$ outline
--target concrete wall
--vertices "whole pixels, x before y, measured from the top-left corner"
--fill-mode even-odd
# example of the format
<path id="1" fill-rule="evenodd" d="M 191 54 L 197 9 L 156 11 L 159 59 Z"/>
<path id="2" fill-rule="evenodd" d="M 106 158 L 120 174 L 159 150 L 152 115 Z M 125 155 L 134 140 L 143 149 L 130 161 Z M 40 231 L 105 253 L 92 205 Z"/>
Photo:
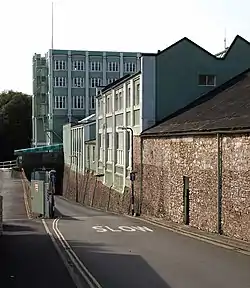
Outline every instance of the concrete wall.
<path id="1" fill-rule="evenodd" d="M 190 137 L 175 139 L 168 139 L 164 138 L 143 140 L 143 158 L 142 173 L 137 179 L 137 185 L 142 184 L 142 190 L 137 188 L 137 193 L 142 193 L 141 206 L 142 204 L 142 214 L 176 222 L 183 223 L 183 176 L 189 177 L 190 201 L 190 225 L 196 228 L 212 232 L 217 232 L 217 219 L 218 215 L 217 210 L 218 176 L 218 157 L 217 140 L 216 136 L 205 137 Z M 225 235 L 250 241 L 250 172 L 248 163 L 250 158 L 250 136 L 225 136 L 222 141 L 222 230 Z"/>

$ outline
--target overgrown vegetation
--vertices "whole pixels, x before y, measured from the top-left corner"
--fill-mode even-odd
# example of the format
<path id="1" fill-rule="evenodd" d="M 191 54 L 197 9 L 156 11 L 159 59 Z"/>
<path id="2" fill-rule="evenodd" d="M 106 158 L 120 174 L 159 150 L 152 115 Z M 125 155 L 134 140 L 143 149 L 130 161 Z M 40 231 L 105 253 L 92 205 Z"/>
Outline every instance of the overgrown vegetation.
<path id="1" fill-rule="evenodd" d="M 5 91 L 0 94 L 0 161 L 11 160 L 15 158 L 14 153 L 14 149 L 20 149 L 30 147 L 31 142 L 32 128 L 32 101 L 31 96 L 25 94 L 21 92 L 9 91 Z"/>

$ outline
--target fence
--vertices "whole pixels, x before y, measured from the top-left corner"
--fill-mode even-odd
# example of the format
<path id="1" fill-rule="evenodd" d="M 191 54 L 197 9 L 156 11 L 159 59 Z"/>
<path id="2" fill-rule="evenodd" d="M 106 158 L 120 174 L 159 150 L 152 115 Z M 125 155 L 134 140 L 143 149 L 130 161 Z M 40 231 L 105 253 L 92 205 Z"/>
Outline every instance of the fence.
<path id="1" fill-rule="evenodd" d="M 17 161 L 15 160 L 10 160 L 12 161 L 8 161 L 0 162 L 0 169 L 10 169 L 16 167 L 17 167 Z"/>

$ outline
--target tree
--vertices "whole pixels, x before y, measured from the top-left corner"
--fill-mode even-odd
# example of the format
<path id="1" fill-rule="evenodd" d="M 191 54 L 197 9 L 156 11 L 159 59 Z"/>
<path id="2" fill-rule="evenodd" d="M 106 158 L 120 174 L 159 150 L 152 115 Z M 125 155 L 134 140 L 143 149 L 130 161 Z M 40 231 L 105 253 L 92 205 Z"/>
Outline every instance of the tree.
<path id="1" fill-rule="evenodd" d="M 31 122 L 32 110 L 32 103 L 31 96 L 25 94 L 20 92 L 10 91 L 5 91 L 0 94 L 0 161 L 12 160 L 15 156 L 14 155 L 14 150 L 19 149 L 30 147 L 31 142 L 32 120 Z"/>

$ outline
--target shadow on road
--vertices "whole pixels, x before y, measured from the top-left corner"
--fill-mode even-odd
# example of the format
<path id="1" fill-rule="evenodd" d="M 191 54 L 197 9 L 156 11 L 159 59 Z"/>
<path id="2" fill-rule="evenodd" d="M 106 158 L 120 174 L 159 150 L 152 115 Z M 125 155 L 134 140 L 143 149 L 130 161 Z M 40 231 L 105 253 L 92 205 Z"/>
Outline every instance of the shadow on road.
<path id="1" fill-rule="evenodd" d="M 100 243 L 99 244 L 75 242 L 71 241 L 69 243 L 73 249 L 80 257 L 83 261 L 84 264 L 90 272 L 98 281 L 102 287 L 113 288 L 121 288 L 125 287 L 136 288 L 140 287 L 147 288 L 157 287 L 158 288 L 171 288 L 171 286 L 164 281 L 161 277 L 140 255 L 137 255 L 130 251 L 126 251 L 116 252 L 108 249 L 107 245 Z"/>
<path id="2" fill-rule="evenodd" d="M 75 288 L 67 271 L 56 251 L 48 235 L 44 233 L 44 230 L 41 224 L 31 222 L 31 227 L 26 226 L 28 223 L 24 225 L 12 224 L 14 225 L 5 225 L 5 229 L 15 232 L 16 233 L 7 233 L 0 237 L 0 287 L 7 288 L 18 288 L 22 287 L 31 288 L 51 288 L 60 287 Z"/>
<path id="3" fill-rule="evenodd" d="M 25 232 L 30 231 L 34 231 L 34 229 L 33 229 L 29 226 L 24 225 L 8 224 L 3 224 L 3 231 L 6 232 L 21 232 L 21 231 Z"/>

